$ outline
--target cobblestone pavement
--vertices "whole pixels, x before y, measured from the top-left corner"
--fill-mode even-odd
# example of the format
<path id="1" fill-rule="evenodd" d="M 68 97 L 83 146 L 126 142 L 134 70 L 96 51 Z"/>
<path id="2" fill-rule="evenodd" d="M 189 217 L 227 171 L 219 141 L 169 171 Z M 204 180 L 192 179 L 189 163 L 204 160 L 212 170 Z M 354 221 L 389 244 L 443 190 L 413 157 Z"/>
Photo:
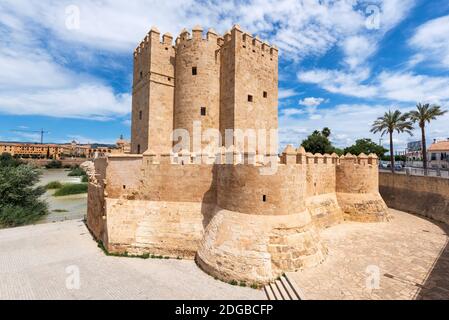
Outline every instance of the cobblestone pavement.
<path id="1" fill-rule="evenodd" d="M 51 224 L 47 224 L 4 230 L 0 230 L 0 299 L 184 299 L 188 300 L 201 299 L 266 299 L 262 291 L 232 286 L 213 279 L 198 269 L 193 261 L 165 260 L 108 257 L 99 249 L 82 222 L 77 220 Z M 76 276 L 79 270 L 79 289 L 77 289 Z"/>
<path id="2" fill-rule="evenodd" d="M 326 260 L 317 267 L 294 273 L 288 274 L 304 292 L 307 299 L 449 299 L 449 249 L 448 240 L 449 228 L 444 225 L 440 225 L 420 217 L 402 212 L 391 210 L 393 221 L 386 223 L 369 224 L 359 223 L 346 223 L 332 227 L 323 231 L 321 235 L 328 246 L 329 254 Z M 376 284 L 376 275 L 379 271 L 379 282 Z M 378 283 L 378 289 L 368 289 L 376 286 Z"/>

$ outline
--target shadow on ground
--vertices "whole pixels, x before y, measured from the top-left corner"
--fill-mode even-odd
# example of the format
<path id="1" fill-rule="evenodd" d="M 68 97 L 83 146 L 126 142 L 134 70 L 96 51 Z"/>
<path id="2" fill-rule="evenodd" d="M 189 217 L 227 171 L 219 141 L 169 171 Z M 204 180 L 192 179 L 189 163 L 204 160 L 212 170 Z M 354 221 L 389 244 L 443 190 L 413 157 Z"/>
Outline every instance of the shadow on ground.
<path id="1" fill-rule="evenodd" d="M 449 299 L 449 242 L 447 241 L 438 258 L 429 273 L 422 287 L 416 296 L 416 299 L 421 300 L 441 300 L 443 296 L 447 298 L 444 299 Z M 423 218 L 439 226 L 444 233 L 449 237 L 449 228 L 446 224 L 437 222 L 419 215 L 416 216 Z"/>

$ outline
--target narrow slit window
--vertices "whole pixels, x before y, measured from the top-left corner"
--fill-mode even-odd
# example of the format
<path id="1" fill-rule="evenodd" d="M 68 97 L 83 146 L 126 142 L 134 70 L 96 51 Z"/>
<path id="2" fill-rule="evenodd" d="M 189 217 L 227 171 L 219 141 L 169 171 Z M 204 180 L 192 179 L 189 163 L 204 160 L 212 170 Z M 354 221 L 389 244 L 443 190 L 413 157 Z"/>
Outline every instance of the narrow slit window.
<path id="1" fill-rule="evenodd" d="M 143 116 L 143 112 L 141 111 L 139 111 L 139 120 L 142 120 Z"/>
<path id="2" fill-rule="evenodd" d="M 192 75 L 196 76 L 197 74 L 197 67 L 192 67 Z"/>
<path id="3" fill-rule="evenodd" d="M 140 71 L 140 79 L 144 78 L 143 77 L 143 73 L 144 72 Z"/>
<path id="4" fill-rule="evenodd" d="M 201 116 L 206 116 L 207 112 L 206 107 L 201 107 L 201 111 L 199 112 L 201 112 Z"/>
<path id="5" fill-rule="evenodd" d="M 140 154 L 141 148 L 140 143 L 137 147 L 137 154 Z"/>
<path id="6" fill-rule="evenodd" d="M 126 185 L 123 185 L 123 189 L 125 190 L 126 189 Z"/>
<path id="7" fill-rule="evenodd" d="M 253 102 L 253 96 L 252 95 L 248 95 L 248 102 Z"/>
<path id="8" fill-rule="evenodd" d="M 263 93 L 263 97 L 266 98 L 268 97 L 268 94 L 265 90 Z"/>
<path id="9" fill-rule="evenodd" d="M 262 198 L 263 202 L 267 202 L 267 196 L 265 195 L 263 195 L 263 200 Z"/>

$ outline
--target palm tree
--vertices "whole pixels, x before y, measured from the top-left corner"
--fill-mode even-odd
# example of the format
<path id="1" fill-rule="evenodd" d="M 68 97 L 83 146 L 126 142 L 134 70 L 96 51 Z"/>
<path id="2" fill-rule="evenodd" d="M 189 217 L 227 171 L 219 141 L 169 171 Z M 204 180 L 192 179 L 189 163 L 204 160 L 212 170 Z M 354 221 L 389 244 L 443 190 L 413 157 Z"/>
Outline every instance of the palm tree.
<path id="1" fill-rule="evenodd" d="M 423 166 L 425 174 L 427 174 L 427 154 L 426 143 L 425 126 L 426 122 L 430 123 L 431 120 L 435 120 L 439 116 L 444 115 L 448 110 L 442 110 L 440 106 L 436 105 L 422 104 L 420 103 L 416 105 L 416 110 L 410 112 L 409 114 L 410 120 L 414 123 L 418 123 L 420 128 L 421 128 L 422 142 Z"/>
<path id="2" fill-rule="evenodd" d="M 390 138 L 390 153 L 391 169 L 394 174 L 395 170 L 394 166 L 395 164 L 394 152 L 393 139 L 393 135 L 394 131 L 401 133 L 405 132 L 412 135 L 413 123 L 410 121 L 408 121 L 408 114 L 403 114 L 398 110 L 393 112 L 390 110 L 373 122 L 371 133 L 379 133 L 383 136 L 388 133 Z"/>

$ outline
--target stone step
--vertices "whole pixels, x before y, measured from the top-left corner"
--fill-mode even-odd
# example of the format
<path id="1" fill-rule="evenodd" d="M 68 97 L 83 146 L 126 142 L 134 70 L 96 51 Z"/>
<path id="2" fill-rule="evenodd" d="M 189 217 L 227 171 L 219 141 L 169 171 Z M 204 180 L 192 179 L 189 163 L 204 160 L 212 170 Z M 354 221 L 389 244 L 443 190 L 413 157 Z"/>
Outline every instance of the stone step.
<path id="1" fill-rule="evenodd" d="M 286 279 L 295 293 L 299 299 L 300 300 L 307 300 L 307 299 L 304 293 L 301 289 L 292 278 L 290 274 L 289 276 L 288 272 L 286 275 Z"/>
<path id="2" fill-rule="evenodd" d="M 282 286 L 283 285 L 285 290 L 290 298 L 290 300 L 300 300 L 293 289 L 290 285 L 287 279 L 283 276 L 284 277 L 281 277 Z"/>
<path id="3" fill-rule="evenodd" d="M 271 288 L 274 294 L 276 300 L 283 300 L 282 296 L 277 287 L 274 283 L 270 283 L 270 285 L 269 285 Z"/>
<path id="4" fill-rule="evenodd" d="M 265 294 L 267 295 L 268 300 L 276 300 L 276 297 L 275 297 L 273 292 L 270 286 L 268 285 L 264 287 Z"/>
<path id="5" fill-rule="evenodd" d="M 292 278 L 287 275 L 281 277 L 280 280 L 277 280 L 270 284 L 265 286 L 264 289 L 266 295 L 269 300 L 306 300 L 305 296 L 303 292 L 299 287 L 292 279 Z"/>
<path id="6" fill-rule="evenodd" d="M 284 287 L 281 281 L 276 279 L 275 284 L 282 296 L 282 300 L 291 300 L 291 299 Z"/>

